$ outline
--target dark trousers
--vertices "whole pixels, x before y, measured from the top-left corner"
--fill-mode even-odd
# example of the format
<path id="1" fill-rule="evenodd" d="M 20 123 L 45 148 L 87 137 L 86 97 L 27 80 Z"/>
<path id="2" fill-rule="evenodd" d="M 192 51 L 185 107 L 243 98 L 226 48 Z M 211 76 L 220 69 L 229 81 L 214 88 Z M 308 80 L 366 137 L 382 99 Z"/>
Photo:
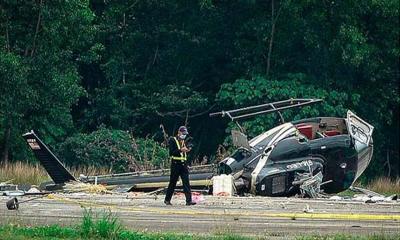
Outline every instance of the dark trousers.
<path id="1" fill-rule="evenodd" d="M 189 180 L 189 174 L 188 167 L 186 163 L 181 161 L 172 160 L 171 163 L 171 168 L 170 179 L 167 191 L 165 198 L 165 201 L 170 201 L 174 192 L 177 182 L 179 177 L 181 177 L 183 188 L 186 198 L 186 202 L 190 202 L 192 201 L 191 194 L 191 190 Z"/>

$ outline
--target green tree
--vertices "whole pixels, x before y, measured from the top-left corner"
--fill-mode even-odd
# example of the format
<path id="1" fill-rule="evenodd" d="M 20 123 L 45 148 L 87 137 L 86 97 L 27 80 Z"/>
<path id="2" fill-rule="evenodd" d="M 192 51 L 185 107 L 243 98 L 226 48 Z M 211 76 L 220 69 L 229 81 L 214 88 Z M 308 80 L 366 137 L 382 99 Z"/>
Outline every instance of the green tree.
<path id="1" fill-rule="evenodd" d="M 93 28 L 91 22 L 94 16 L 89 7 L 88 1 L 26 1 L 22 2 L 5 0 L 0 3 L 0 28 L 1 36 L 0 40 L 1 56 L 0 67 L 1 71 L 2 109 L 0 119 L 2 150 L 3 162 L 9 158 L 20 159 L 26 158 L 26 148 L 20 135 L 25 131 L 32 129 L 38 130 L 48 142 L 53 143 L 68 132 L 73 130 L 72 120 L 70 108 L 72 104 L 76 103 L 77 99 L 83 92 L 79 84 L 80 76 L 78 72 L 77 61 L 80 57 L 85 55 L 92 39 Z"/>

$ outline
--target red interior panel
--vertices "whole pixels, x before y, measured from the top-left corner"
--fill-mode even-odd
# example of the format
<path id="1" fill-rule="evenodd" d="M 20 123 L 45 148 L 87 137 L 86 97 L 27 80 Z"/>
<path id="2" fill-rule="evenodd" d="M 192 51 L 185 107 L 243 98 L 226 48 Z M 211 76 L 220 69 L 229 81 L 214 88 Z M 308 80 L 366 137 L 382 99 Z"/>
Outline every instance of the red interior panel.
<path id="1" fill-rule="evenodd" d="M 297 125 L 297 130 L 298 128 L 299 132 L 306 136 L 309 140 L 311 140 L 313 135 L 312 134 L 312 125 L 299 125 L 301 124 Z"/>
<path id="2" fill-rule="evenodd" d="M 325 135 L 330 136 L 334 136 L 342 134 L 337 130 L 328 130 L 330 131 L 325 131 Z"/>

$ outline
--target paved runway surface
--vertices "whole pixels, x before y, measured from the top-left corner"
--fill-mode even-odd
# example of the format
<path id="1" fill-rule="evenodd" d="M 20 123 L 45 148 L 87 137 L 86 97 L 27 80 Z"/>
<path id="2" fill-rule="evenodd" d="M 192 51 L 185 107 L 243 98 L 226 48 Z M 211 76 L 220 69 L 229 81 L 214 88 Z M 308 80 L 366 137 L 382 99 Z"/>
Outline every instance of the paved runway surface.
<path id="1" fill-rule="evenodd" d="M 58 194 L 21 204 L 19 210 L 15 211 L 7 210 L 6 202 L 10 197 L 0 196 L 0 224 L 15 223 L 33 225 L 53 224 L 68 225 L 79 224 L 85 208 L 89 208 L 100 215 L 105 212 L 110 212 L 118 217 L 126 227 L 132 229 L 158 232 L 163 231 L 210 234 L 230 232 L 248 235 L 269 236 L 280 238 L 302 234 L 332 234 L 336 233 L 365 234 L 381 233 L 390 234 L 400 234 L 400 202 L 368 203 L 349 201 L 337 201 L 322 199 L 274 198 L 260 197 L 222 197 L 204 196 L 204 201 L 195 206 L 185 206 L 183 196 L 179 195 L 173 198 L 173 206 L 164 206 L 163 201 L 163 195 L 153 196 L 142 194 L 123 194 L 101 195 L 77 194 Z M 17 197 L 20 202 L 31 197 Z"/>

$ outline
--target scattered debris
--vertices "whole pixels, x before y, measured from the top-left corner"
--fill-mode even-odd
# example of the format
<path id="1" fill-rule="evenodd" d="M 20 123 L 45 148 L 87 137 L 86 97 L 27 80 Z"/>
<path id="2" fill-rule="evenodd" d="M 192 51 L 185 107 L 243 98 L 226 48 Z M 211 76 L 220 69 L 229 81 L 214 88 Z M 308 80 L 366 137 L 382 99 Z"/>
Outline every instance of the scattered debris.
<path id="1" fill-rule="evenodd" d="M 3 196 L 21 196 L 25 195 L 25 192 L 21 190 L 14 190 L 10 191 L 4 191 L 2 192 Z"/>
<path id="2" fill-rule="evenodd" d="M 306 206 L 303 210 L 303 212 L 308 213 L 313 213 L 314 211 L 314 210 L 310 208 L 308 204 L 306 204 Z"/>
<path id="3" fill-rule="evenodd" d="M 227 192 L 218 192 L 220 193 L 213 195 L 216 196 L 223 197 L 227 197 L 232 196 Z"/>
<path id="4" fill-rule="evenodd" d="M 0 182 L 0 192 L 7 191 L 13 191 L 18 190 L 18 186 L 14 184 L 11 184 L 13 180 L 12 178 L 11 180 L 9 180 L 5 182 Z"/>
<path id="5" fill-rule="evenodd" d="M 28 184 L 16 185 L 10 183 L 14 180 L 8 180 L 8 181 L 0 183 L 0 195 L 6 196 L 10 196 L 15 197 L 15 196 L 34 195 L 42 195 L 47 193 L 48 192 L 43 192 L 39 190 L 39 189 Z"/>
<path id="6" fill-rule="evenodd" d="M 35 193 L 41 193 L 41 192 L 38 188 L 34 187 L 32 187 L 25 193 L 32 193 L 30 194 Z"/>
<path id="7" fill-rule="evenodd" d="M 166 188 L 160 188 L 158 189 L 144 194 L 147 195 L 151 195 L 155 194 L 155 195 L 160 193 L 166 190 L 164 189 Z"/>
<path id="8" fill-rule="evenodd" d="M 8 210 L 18 210 L 21 203 L 25 203 L 30 201 L 39 199 L 47 196 L 51 194 L 45 194 L 38 197 L 36 197 L 23 201 L 19 202 L 17 198 L 15 197 L 7 201 L 6 204 Z"/>
<path id="9" fill-rule="evenodd" d="M 328 199 L 338 201 L 340 200 L 343 200 L 343 198 L 339 196 L 333 196 Z"/>
<path id="10" fill-rule="evenodd" d="M 101 194 L 112 193 L 111 191 L 107 190 L 107 188 L 103 185 L 97 185 L 86 183 L 78 182 L 76 181 L 72 182 L 66 183 L 63 189 L 64 191 L 69 192 L 77 192 L 94 193 Z"/>
<path id="11" fill-rule="evenodd" d="M 393 200 L 394 201 L 398 200 L 398 195 L 397 194 L 393 194 L 393 195 L 387 197 L 387 199 Z"/>
<path id="12" fill-rule="evenodd" d="M 358 187 L 353 187 L 352 185 L 349 189 L 355 192 L 360 192 L 363 194 L 357 194 L 353 196 L 352 200 L 357 201 L 362 201 L 366 203 L 370 203 L 383 202 L 397 201 L 398 197 L 397 194 L 396 194 L 386 197 L 383 195 L 370 190 Z"/>
<path id="13" fill-rule="evenodd" d="M 382 195 L 376 196 L 369 196 L 365 194 L 356 194 L 352 197 L 347 197 L 335 196 L 329 197 L 329 200 L 339 201 L 343 200 L 346 201 L 358 201 L 367 203 L 386 202 L 397 201 L 398 197 L 396 194 L 386 197 Z"/>
<path id="14" fill-rule="evenodd" d="M 203 195 L 200 193 L 196 192 L 192 192 L 192 201 L 196 203 L 197 204 L 203 202 L 205 200 Z"/>
<path id="15" fill-rule="evenodd" d="M 376 196 L 384 197 L 384 196 L 380 194 L 370 190 L 359 187 L 350 186 L 349 190 L 356 192 L 359 192 L 371 197 Z"/>
<path id="16" fill-rule="evenodd" d="M 320 186 L 321 186 L 323 176 L 321 172 L 318 172 L 317 174 L 311 177 L 310 177 L 304 181 L 302 183 L 300 186 L 300 190 L 302 194 L 308 196 L 312 198 L 316 198 L 319 197 L 319 193 L 321 192 Z"/>
<path id="17" fill-rule="evenodd" d="M 6 202 L 6 206 L 8 210 L 18 210 L 19 206 L 18 199 L 15 197 Z"/>

